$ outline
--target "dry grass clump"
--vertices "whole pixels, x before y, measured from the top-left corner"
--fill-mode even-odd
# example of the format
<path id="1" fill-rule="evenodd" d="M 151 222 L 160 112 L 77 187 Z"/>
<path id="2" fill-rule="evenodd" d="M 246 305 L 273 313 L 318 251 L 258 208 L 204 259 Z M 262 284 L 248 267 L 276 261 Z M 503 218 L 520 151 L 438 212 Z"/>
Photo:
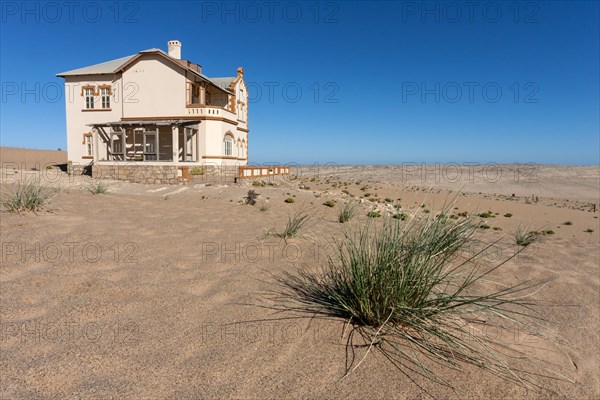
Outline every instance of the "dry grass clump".
<path id="1" fill-rule="evenodd" d="M 50 201 L 59 191 L 58 189 L 46 186 L 34 181 L 28 181 L 24 183 L 19 182 L 12 190 L 3 191 L 0 200 L 2 207 L 10 212 L 21 214 L 25 212 L 49 212 L 48 205 Z"/>
<path id="2" fill-rule="evenodd" d="M 349 221 L 357 214 L 359 207 L 359 205 L 355 202 L 348 202 L 341 208 L 340 209 L 338 215 L 338 220 L 340 223 L 344 223 Z"/>
<path id="3" fill-rule="evenodd" d="M 308 224 L 311 218 L 309 214 L 303 210 L 299 210 L 293 214 L 288 217 L 285 228 L 282 232 L 269 231 L 266 236 L 272 236 L 286 240 L 290 238 L 297 237 L 302 229 Z"/>
<path id="4" fill-rule="evenodd" d="M 347 371 L 356 369 L 373 349 L 380 350 L 401 372 L 411 371 L 441 384 L 453 387 L 451 383 L 430 368 L 430 364 L 441 364 L 458 370 L 463 363 L 473 364 L 497 375 L 527 385 L 532 384 L 527 373 L 511 367 L 509 362 L 519 358 L 494 337 L 482 334 L 481 328 L 510 329 L 516 326 L 532 335 L 542 335 L 536 320 L 543 319 L 532 307 L 536 302 L 529 297 L 539 285 L 524 283 L 513 285 L 492 282 L 490 275 L 507 261 L 487 267 L 481 266 L 481 256 L 493 243 L 473 255 L 467 251 L 479 225 L 468 218 L 457 222 L 447 219 L 429 216 L 404 222 L 388 218 L 378 225 L 372 220 L 337 242 L 337 252 L 318 272 L 302 270 L 276 277 L 279 289 L 274 293 L 275 310 L 308 314 L 324 318 L 338 318 L 346 321 L 347 345 L 352 355 Z M 354 348 L 366 348 L 364 356 L 358 363 L 354 362 Z"/>
<path id="5" fill-rule="evenodd" d="M 328 200 L 323 203 L 323 205 L 324 205 L 331 208 L 335 207 L 336 203 L 336 201 L 332 200 Z"/>
<path id="6" fill-rule="evenodd" d="M 515 242 L 517 245 L 525 247 L 529 245 L 539 239 L 539 232 L 531 230 L 527 227 L 520 226 L 515 233 Z"/>
<path id="7" fill-rule="evenodd" d="M 103 182 L 99 181 L 92 181 L 86 185 L 86 190 L 95 195 L 96 194 L 104 194 L 108 193 L 109 185 Z"/>

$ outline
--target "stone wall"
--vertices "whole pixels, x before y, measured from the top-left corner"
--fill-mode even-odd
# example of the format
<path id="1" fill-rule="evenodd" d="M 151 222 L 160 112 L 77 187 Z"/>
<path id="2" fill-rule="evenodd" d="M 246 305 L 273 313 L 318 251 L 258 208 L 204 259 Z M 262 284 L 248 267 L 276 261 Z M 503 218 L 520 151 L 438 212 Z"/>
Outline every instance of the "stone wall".
<path id="1" fill-rule="evenodd" d="M 92 177 L 98 179 L 105 179 L 120 180 L 134 183 L 155 184 L 178 184 L 178 167 L 174 165 L 144 165 L 139 163 L 135 165 L 106 165 L 94 164 L 92 168 Z"/>

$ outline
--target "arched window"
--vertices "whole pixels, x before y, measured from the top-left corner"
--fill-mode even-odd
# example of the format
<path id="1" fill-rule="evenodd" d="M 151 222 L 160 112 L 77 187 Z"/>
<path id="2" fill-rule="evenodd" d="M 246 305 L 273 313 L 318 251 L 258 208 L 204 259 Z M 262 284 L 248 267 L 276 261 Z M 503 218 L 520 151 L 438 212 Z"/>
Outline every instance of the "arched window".
<path id="1" fill-rule="evenodd" d="M 231 156 L 233 152 L 233 139 L 231 136 L 227 135 L 224 140 L 224 152 L 225 156 Z"/>

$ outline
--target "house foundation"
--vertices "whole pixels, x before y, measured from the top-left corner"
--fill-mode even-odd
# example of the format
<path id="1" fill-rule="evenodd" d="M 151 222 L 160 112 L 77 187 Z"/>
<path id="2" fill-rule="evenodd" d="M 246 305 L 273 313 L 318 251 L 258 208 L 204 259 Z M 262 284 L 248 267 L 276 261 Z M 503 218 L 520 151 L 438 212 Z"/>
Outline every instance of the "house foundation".
<path id="1" fill-rule="evenodd" d="M 145 165 L 141 163 L 123 164 L 99 164 L 97 163 L 92 166 L 92 177 L 98 179 L 105 179 L 125 181 L 133 183 L 152 184 L 177 184 L 179 181 L 178 177 L 179 173 L 177 165 Z"/>

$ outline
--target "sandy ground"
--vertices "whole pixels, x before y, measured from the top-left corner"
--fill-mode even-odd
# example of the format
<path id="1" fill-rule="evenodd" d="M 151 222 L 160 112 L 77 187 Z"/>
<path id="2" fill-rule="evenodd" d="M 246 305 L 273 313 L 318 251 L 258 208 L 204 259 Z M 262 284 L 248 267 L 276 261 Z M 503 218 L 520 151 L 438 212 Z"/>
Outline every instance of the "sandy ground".
<path id="1" fill-rule="evenodd" d="M 343 167 L 298 169 L 298 178 L 278 178 L 263 186 L 252 186 L 249 180 L 233 186 L 197 181 L 185 186 L 151 186 L 109 181 L 110 193 L 96 196 L 86 191 L 86 180 L 57 173 L 53 179 L 36 172 L 3 174 L 2 189 L 7 191 L 15 181 L 40 177 L 48 184 L 63 188 L 53 202 L 53 213 L 38 215 L 1 214 L 2 266 L 0 270 L 0 397 L 8 399 L 109 398 L 269 398 L 401 398 L 427 398 L 426 390 L 440 398 L 562 398 L 595 399 L 600 398 L 600 317 L 599 168 L 591 167 L 538 166 L 533 180 L 524 181 L 518 166 L 503 166 L 504 178 L 495 180 L 479 175 L 459 182 L 432 175 L 424 182 L 416 170 L 403 167 Z M 332 238 L 339 238 L 374 208 L 386 214 L 391 199 L 405 211 L 434 212 L 461 189 L 454 213 L 491 211 L 492 216 L 481 222 L 490 229 L 480 229 L 481 241 L 501 240 L 486 257 L 490 262 L 514 254 L 513 233 L 520 224 L 552 232 L 503 267 L 494 278 L 511 284 L 525 280 L 551 281 L 535 298 L 567 305 L 540 309 L 566 342 L 525 341 L 534 372 L 549 368 L 564 374 L 565 380 L 537 379 L 548 391 L 534 392 L 494 377 L 468 365 L 460 372 L 444 369 L 438 371 L 457 386 L 455 393 L 413 374 L 403 375 L 375 351 L 345 380 L 346 350 L 342 336 L 344 321 L 274 320 L 280 316 L 256 305 L 267 304 L 263 292 L 274 288 L 270 275 L 302 268 L 315 269 L 326 260 Z M 289 214 L 303 208 L 315 216 L 302 238 L 285 241 L 263 235 L 271 229 L 281 231 Z M 344 201 L 361 198 L 361 214 L 349 224 L 337 223 L 337 209 L 322 205 L 327 200 Z M 260 193 L 257 206 L 240 204 L 250 188 Z M 504 332 L 504 339 L 513 345 L 522 336 Z M 365 349 L 357 349 L 357 357 L 362 357 Z"/>
<path id="2" fill-rule="evenodd" d="M 67 163 L 67 151 L 47 150 L 37 150 L 24 148 L 6 147 L 0 147 L 0 163 L 4 169 L 5 168 L 31 170 L 33 169 L 42 170 L 50 165 L 63 164 Z"/>

